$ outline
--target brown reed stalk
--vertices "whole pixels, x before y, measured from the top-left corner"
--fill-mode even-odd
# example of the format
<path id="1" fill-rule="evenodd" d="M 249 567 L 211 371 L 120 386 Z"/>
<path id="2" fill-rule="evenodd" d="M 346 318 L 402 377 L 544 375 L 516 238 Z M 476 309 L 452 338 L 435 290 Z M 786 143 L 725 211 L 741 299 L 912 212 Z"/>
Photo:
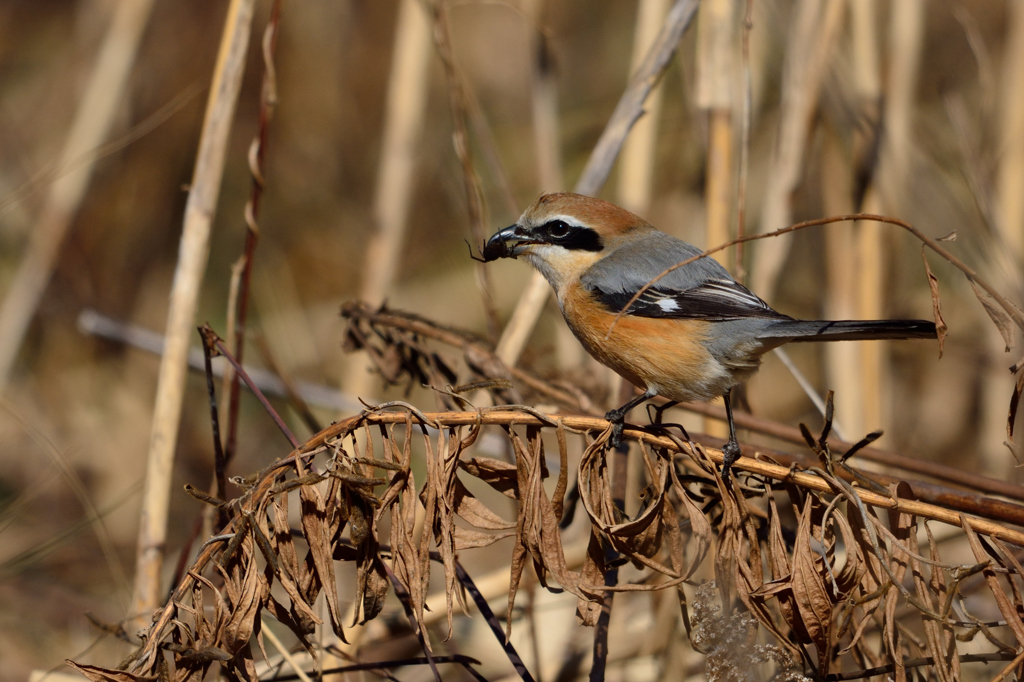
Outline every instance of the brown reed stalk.
<path id="1" fill-rule="evenodd" d="M 419 146 L 427 100 L 432 43 L 430 19 L 420 0 L 402 0 L 399 6 L 384 116 L 381 152 L 374 198 L 373 215 L 376 229 L 367 247 L 360 298 L 372 305 L 380 305 L 393 289 L 407 226 L 409 209 L 414 188 L 417 150 Z"/>
<path id="2" fill-rule="evenodd" d="M 706 114 L 708 131 L 705 194 L 706 216 L 706 244 L 711 245 L 723 243 L 729 240 L 733 203 L 733 138 L 732 121 L 733 95 L 737 85 L 737 71 L 735 67 L 735 32 L 737 17 L 735 0 L 712 0 L 702 3 L 698 19 L 696 104 Z M 735 271 L 735 265 L 728 252 L 720 252 L 715 258 L 731 271 Z"/>
<path id="3" fill-rule="evenodd" d="M 884 110 L 882 115 L 879 168 L 864 198 L 864 211 L 898 214 L 908 181 L 916 87 L 924 33 L 924 7 L 920 1 L 893 4 L 889 23 L 888 68 Z M 887 265 L 895 248 L 878 223 L 859 223 L 858 228 L 858 276 L 860 287 L 858 298 L 858 316 L 862 319 L 881 319 L 886 317 L 886 302 L 889 298 L 887 283 Z M 884 343 L 860 343 L 864 428 L 889 428 L 892 417 L 891 401 L 892 383 L 889 362 L 890 344 Z M 882 100 L 876 59 L 866 67 L 876 74 L 861 90 L 865 99 Z M 855 31 L 874 32 L 876 24 L 874 13 L 854 23 Z M 875 103 L 872 108 L 876 110 L 881 106 Z M 865 29 L 856 28 L 864 23 Z"/>
<path id="4" fill-rule="evenodd" d="M 736 0 L 704 0 L 698 16 L 696 65 L 696 104 L 706 114 L 707 128 L 707 155 L 705 179 L 705 244 L 711 245 L 723 243 L 730 239 L 730 224 L 734 200 L 732 107 L 734 91 L 737 85 L 737 73 L 734 66 L 736 10 Z M 704 418 L 704 430 L 716 436 L 728 436 L 728 426 L 720 420 Z M 734 252 L 722 251 L 714 257 L 730 271 L 735 272 Z"/>
<path id="5" fill-rule="evenodd" d="M 888 111 L 880 113 L 882 88 L 880 75 L 876 26 L 876 2 L 869 0 L 865 2 L 850 2 L 853 55 L 854 87 L 862 137 L 868 137 L 865 147 L 877 149 L 880 142 L 871 140 L 883 130 L 889 132 L 885 123 L 876 123 L 882 115 L 888 120 Z M 885 282 L 888 276 L 889 250 L 885 248 L 883 226 L 869 221 L 854 224 L 857 246 L 855 282 L 857 319 L 881 319 L 885 317 Z M 889 432 L 889 398 L 892 389 L 888 364 L 888 345 L 884 342 L 854 342 L 859 358 L 859 392 L 862 402 L 860 413 L 863 422 L 847 425 L 851 432 L 861 433 L 871 429 L 882 429 Z M 863 211 L 871 213 L 897 213 L 890 208 L 887 212 L 875 182 L 878 174 L 873 170 L 877 162 L 868 157 L 862 164 L 871 166 L 859 171 L 869 178 L 863 197 Z M 895 88 L 904 88 L 915 83 L 915 73 L 907 74 L 905 66 L 896 63 L 900 59 L 914 56 L 905 50 L 891 56 L 890 71 L 904 76 L 901 80 L 890 78 L 888 84 L 890 95 Z M 883 143 L 887 152 L 894 139 L 887 137 Z M 891 109 L 894 102 L 886 101 L 887 108 Z M 900 103 L 908 104 L 905 95 Z"/>
<path id="6" fill-rule="evenodd" d="M 132 614 L 138 614 L 143 621 L 161 600 L 160 573 L 163 559 L 173 463 L 184 393 L 188 353 L 199 292 L 208 257 L 210 228 L 216 209 L 227 144 L 244 68 L 253 12 L 253 0 L 232 0 L 226 18 L 187 202 L 177 264 L 168 313 L 165 350 L 160 366 L 140 523 Z"/>
<path id="7" fill-rule="evenodd" d="M 0 391 L 6 386 L 26 332 L 49 282 L 67 232 L 88 189 L 95 163 L 80 163 L 81 159 L 101 145 L 106 139 L 124 98 L 126 84 L 153 6 L 152 0 L 115 3 L 112 9 L 112 17 L 64 145 L 58 167 L 64 174 L 54 179 L 44 200 L 42 210 L 30 235 L 30 241 L 0 306 Z"/>
<path id="8" fill-rule="evenodd" d="M 420 143 L 428 94 L 432 42 L 431 23 L 426 9 L 419 0 L 402 0 L 399 6 L 384 115 L 383 132 L 373 208 L 375 231 L 367 244 L 360 298 L 372 305 L 380 305 L 393 290 L 406 234 L 409 211 L 415 185 L 416 153 Z M 343 383 L 345 390 L 352 395 L 364 395 L 374 392 L 376 381 L 370 372 L 367 359 L 359 353 L 348 357 Z"/>
<path id="9" fill-rule="evenodd" d="M 619 162 L 618 184 L 616 190 L 619 204 L 633 212 L 644 216 L 649 210 L 654 189 L 656 154 L 656 142 L 662 107 L 662 88 L 660 83 L 649 95 L 644 105 L 644 114 L 634 125 L 623 145 Z M 630 73 L 636 73 L 652 46 L 664 22 L 668 6 L 667 0 L 641 0 L 637 6 L 637 18 L 634 30 L 633 45 Z M 701 17 L 707 12 L 705 3 L 698 15 L 698 30 L 701 25 Z M 698 55 L 698 71 L 700 68 L 700 59 Z"/>
<path id="10" fill-rule="evenodd" d="M 240 273 L 238 277 L 236 305 L 228 309 L 229 330 L 234 334 L 232 350 L 239 363 L 244 356 L 254 255 L 259 238 L 259 228 L 258 221 L 265 183 L 265 158 L 269 135 L 270 124 L 277 104 L 277 79 L 274 59 L 276 51 L 281 5 L 280 0 L 273 0 L 269 18 L 263 34 L 261 49 L 264 67 L 260 97 L 257 132 L 249 147 L 248 161 L 252 184 L 250 197 L 244 209 L 246 228 L 242 255 L 239 261 Z M 233 371 L 225 380 L 231 379 L 227 412 L 227 431 L 224 448 L 226 462 L 230 462 L 237 447 L 237 441 L 240 387 L 239 378 Z M 229 295 L 230 302 L 236 292 L 232 291 Z"/>
<path id="11" fill-rule="evenodd" d="M 761 211 L 759 233 L 766 233 L 790 223 L 792 216 L 792 195 L 801 181 L 806 141 L 818 100 L 823 77 L 835 45 L 846 5 L 842 2 L 823 2 L 819 0 L 798 0 L 793 9 L 794 16 L 787 46 L 781 93 L 779 130 L 772 161 L 767 172 L 767 183 Z M 751 281 L 753 290 L 768 302 L 772 301 L 780 272 L 788 255 L 789 243 L 764 243 L 756 251 Z"/>
<path id="12" fill-rule="evenodd" d="M 862 2 L 849 2 L 850 36 L 849 75 L 834 77 L 847 92 L 850 123 L 848 139 L 849 151 L 839 160 L 837 131 L 831 135 L 825 153 L 830 173 L 822 184 L 830 214 L 859 210 L 862 203 L 870 213 L 882 213 L 874 186 L 881 122 L 881 82 L 875 1 Z M 863 222 L 854 224 L 851 230 L 829 231 L 824 234 L 829 292 L 826 302 L 827 316 L 831 319 L 879 319 L 885 316 L 877 309 L 882 302 L 879 297 L 886 257 L 881 251 L 881 225 Z M 830 386 L 843 398 L 837 406 L 838 417 L 851 433 L 863 433 L 867 427 L 885 429 L 882 419 L 883 383 L 880 344 L 855 342 L 829 345 L 824 351 Z"/>
<path id="13" fill-rule="evenodd" d="M 523 9 L 535 26 L 532 38 L 531 84 L 532 94 L 532 114 L 534 145 L 540 191 L 544 193 L 560 191 L 563 187 L 562 170 L 561 137 L 559 129 L 557 75 L 552 48 L 541 24 L 542 0 L 529 0 Z M 515 365 L 551 293 L 546 280 L 539 272 L 533 272 L 496 345 L 496 355 L 508 365 Z M 558 327 L 561 366 L 575 366 L 580 357 L 578 344 L 567 329 Z M 567 353 L 565 349 L 573 349 Z"/>
<path id="14" fill-rule="evenodd" d="M 1024 5 L 1014 2 L 1006 5 L 1010 16 L 1003 62 L 1001 112 L 999 136 L 1000 141 L 997 189 L 998 193 L 999 218 L 997 223 L 1009 251 L 1018 262 L 1024 261 L 1024 170 Z"/>
<path id="15" fill-rule="evenodd" d="M 857 300 L 858 264 L 855 233 L 851 228 L 825 231 L 824 239 L 827 294 L 825 298 L 824 312 L 827 319 L 855 319 L 857 315 Z M 857 343 L 825 344 L 823 350 L 824 362 L 828 385 L 841 399 L 835 408 L 837 419 L 849 433 L 864 433 L 862 385 L 859 379 L 861 358 Z M 822 196 L 825 212 L 830 215 L 844 214 L 854 210 L 854 164 L 847 149 L 843 144 L 840 131 L 828 126 L 824 132 L 821 154 L 822 182 Z"/>
<path id="16" fill-rule="evenodd" d="M 462 179 L 466 196 L 470 235 L 476 243 L 483 244 L 487 235 L 485 226 L 488 222 L 484 195 L 471 153 L 468 129 L 468 100 L 464 78 L 457 65 L 452 48 L 446 4 L 449 0 L 431 0 L 429 5 L 432 16 L 435 47 L 445 69 L 450 109 L 453 121 L 453 144 L 462 169 Z M 494 301 L 490 272 L 482 262 L 477 262 L 477 277 L 489 335 L 496 340 L 500 334 L 500 325 Z"/>

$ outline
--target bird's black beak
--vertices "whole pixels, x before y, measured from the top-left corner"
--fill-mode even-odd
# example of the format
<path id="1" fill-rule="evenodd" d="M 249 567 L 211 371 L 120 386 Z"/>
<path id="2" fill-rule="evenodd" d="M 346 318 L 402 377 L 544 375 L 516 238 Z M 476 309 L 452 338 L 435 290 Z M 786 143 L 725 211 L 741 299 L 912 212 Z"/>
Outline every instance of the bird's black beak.
<path id="1" fill-rule="evenodd" d="M 522 244 L 533 243 L 537 241 L 518 225 L 512 225 L 494 234 L 487 242 L 482 252 L 483 257 L 485 262 L 489 262 L 502 258 L 514 258 L 522 252 L 518 247 Z"/>

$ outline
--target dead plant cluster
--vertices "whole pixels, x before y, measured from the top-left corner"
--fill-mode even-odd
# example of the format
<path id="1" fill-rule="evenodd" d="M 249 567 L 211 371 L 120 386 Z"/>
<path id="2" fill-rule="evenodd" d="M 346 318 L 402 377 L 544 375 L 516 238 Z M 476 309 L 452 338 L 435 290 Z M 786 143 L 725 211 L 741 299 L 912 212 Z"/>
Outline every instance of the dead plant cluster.
<path id="1" fill-rule="evenodd" d="M 390 590 L 400 599 L 423 650 L 422 660 L 354 662 L 345 669 L 381 669 L 414 662 L 429 665 L 439 680 L 441 664 L 456 663 L 481 680 L 468 656 L 440 656 L 427 628 L 427 602 L 434 562 L 443 575 L 449 637 L 455 611 L 469 611 L 468 593 L 491 623 L 521 678 L 533 680 L 459 560 L 460 553 L 511 538 L 505 634 L 511 631 L 517 590 L 528 571 L 546 588 L 566 591 L 577 597 L 577 619 L 607 637 L 601 622 L 617 592 L 672 590 L 691 646 L 704 655 L 708 680 L 835 680 L 868 677 L 963 679 L 961 667 L 978 661 L 1010 661 L 997 680 L 1021 666 L 1024 633 L 1020 531 L 915 500 L 907 482 L 883 487 L 847 465 L 828 445 L 829 420 L 819 438 L 805 434 L 821 465 L 802 471 L 761 458 L 742 457 L 728 485 L 719 474 L 720 452 L 700 445 L 658 415 L 650 426 L 625 431 L 643 465 L 642 505 L 628 517 L 622 503 L 624 453 L 607 448 L 608 423 L 593 417 L 546 414 L 517 405 L 428 413 L 396 401 L 374 407 L 327 428 L 261 472 L 234 480 L 241 494 L 227 501 L 192 490 L 194 496 L 221 509 L 230 518 L 220 533 L 207 541 L 143 636 L 143 644 L 118 669 L 72 664 L 93 680 L 191 679 L 217 665 L 226 679 L 269 679 L 270 656 L 264 638 L 267 617 L 287 628 L 314 661 L 325 655 L 313 635 L 323 623 L 314 606 L 322 592 L 331 629 L 343 643 L 351 628 L 380 616 Z M 429 331 L 461 347 L 477 379 L 489 379 L 438 394 L 465 407 L 468 388 L 509 391 L 510 382 L 485 370 L 493 356 L 470 336 L 412 317 L 348 307 L 350 344 L 368 349 L 389 380 L 452 381 L 460 374 L 421 332 Z M 974 559 L 966 564 L 946 558 L 933 527 L 938 520 L 957 525 L 969 543 Z M 561 523 L 581 512 L 590 524 L 580 553 Z M 509 459 L 493 458 L 480 444 L 489 432 L 501 432 Z M 354 563 L 355 582 L 339 592 L 337 572 L 340 563 Z M 514 499 L 515 519 L 478 492 L 487 487 L 495 500 Z M 625 561 L 636 567 L 635 578 L 619 585 L 614 577 Z M 571 466 L 574 438 L 583 450 L 577 466 Z M 852 485 L 835 473 L 841 467 L 856 474 Z"/>

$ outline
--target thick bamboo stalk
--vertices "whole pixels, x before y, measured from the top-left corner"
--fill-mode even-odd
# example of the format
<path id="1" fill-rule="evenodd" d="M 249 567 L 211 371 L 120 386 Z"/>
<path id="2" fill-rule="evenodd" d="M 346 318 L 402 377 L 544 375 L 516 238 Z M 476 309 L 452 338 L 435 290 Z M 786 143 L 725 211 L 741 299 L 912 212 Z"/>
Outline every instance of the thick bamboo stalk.
<path id="1" fill-rule="evenodd" d="M 696 69 L 697 76 L 696 95 L 697 105 L 706 113 L 708 134 L 705 192 L 706 245 L 713 246 L 729 241 L 733 201 L 733 182 L 732 167 L 733 141 L 732 118 L 733 93 L 737 85 L 734 65 L 736 8 L 735 0 L 704 0 L 698 15 Z M 705 417 L 704 430 L 712 435 L 724 437 L 728 436 L 727 423 Z M 732 263 L 735 250 L 717 252 L 714 258 L 735 273 L 736 269 Z"/>
<path id="2" fill-rule="evenodd" d="M 894 3 L 889 23 L 888 72 L 879 170 L 865 197 L 864 211 L 900 214 L 908 175 L 915 93 L 924 33 L 924 4 L 919 0 Z M 878 223 L 857 223 L 860 291 L 857 311 L 863 319 L 879 319 L 887 316 L 886 304 L 889 299 L 886 265 L 891 255 L 893 242 L 887 239 Z M 889 344 L 885 342 L 859 343 L 863 377 L 864 429 L 891 428 L 891 404 L 892 388 Z M 875 22 L 871 17 L 866 30 L 873 30 Z M 866 96 L 881 97 L 872 91 L 866 91 Z"/>
<path id="3" fill-rule="evenodd" d="M 374 203 L 375 232 L 366 250 L 364 277 L 359 297 L 372 305 L 380 305 L 393 289 L 407 227 L 409 208 L 413 191 L 416 154 L 422 131 L 429 80 L 427 71 L 433 46 L 430 16 L 420 0 L 402 0 L 399 9 L 384 118 L 384 130 Z M 357 395 L 372 392 L 373 380 L 365 357 L 361 353 L 350 356 L 344 384 L 345 391 Z"/>
<path id="4" fill-rule="evenodd" d="M 0 307 L 0 390 L 6 385 L 28 326 L 48 285 L 67 231 L 81 203 L 91 178 L 95 163 L 78 163 L 83 157 L 104 142 L 123 98 L 128 76 L 135 61 L 139 43 L 152 9 L 153 0 L 125 0 L 115 4 L 111 23 L 90 76 L 62 152 L 59 168 L 68 170 L 51 184 L 25 254 Z"/>
<path id="5" fill-rule="evenodd" d="M 1014 1 L 1006 4 L 1010 15 L 1009 31 L 1005 51 L 1002 79 L 1002 88 L 1000 144 L 998 179 L 999 226 L 1006 244 L 1019 263 L 1024 260 L 1024 4 Z"/>
<path id="6" fill-rule="evenodd" d="M 541 0 L 529 0 L 523 9 L 537 27 L 533 39 L 533 56 L 531 72 L 533 128 L 534 144 L 540 190 L 545 193 L 563 189 L 561 143 L 559 128 L 556 74 L 547 37 L 540 28 Z M 496 353 L 506 364 L 515 365 L 550 295 L 550 289 L 542 274 L 534 272 L 520 297 L 496 347 Z M 563 368 L 577 365 L 582 357 L 580 347 L 567 328 L 561 326 L 557 328 L 559 363 Z"/>
<path id="7" fill-rule="evenodd" d="M 852 150 L 842 160 L 835 135 L 829 136 L 822 154 L 822 166 L 828 170 L 822 186 L 827 214 L 833 215 L 859 209 L 858 202 L 867 201 L 879 212 L 877 197 L 869 187 L 866 192 L 867 198 L 856 197 L 857 172 L 873 172 L 873 168 L 865 168 L 865 157 L 874 143 L 882 96 L 882 82 L 879 67 L 879 42 L 876 27 L 877 3 L 872 0 L 850 0 L 851 92 L 849 96 L 855 117 L 849 134 Z M 879 230 L 869 223 L 855 223 L 854 227 L 825 231 L 828 290 L 825 309 L 830 319 L 850 319 L 868 314 L 882 275 L 884 255 L 879 252 Z M 879 395 L 880 389 L 877 344 L 853 343 L 829 343 L 823 348 L 829 388 L 837 390 L 836 411 L 852 435 L 866 433 L 867 429 L 880 427 Z M 869 372 L 864 365 L 866 359 L 872 359 Z"/>
<path id="8" fill-rule="evenodd" d="M 163 559 L 172 470 L 188 367 L 187 360 L 199 293 L 208 258 L 210 228 L 216 209 L 229 135 L 244 69 L 253 12 L 254 0 L 232 0 L 226 19 L 206 112 L 186 208 L 176 270 L 171 292 L 166 331 L 166 346 L 160 367 L 139 532 L 133 610 L 143 620 L 161 602 L 160 571 Z"/>
<path id="9" fill-rule="evenodd" d="M 806 140 L 817 103 L 823 76 L 833 50 L 846 6 L 841 2 L 823 2 L 819 0 L 799 0 L 793 10 L 794 14 L 783 78 L 778 139 L 769 172 L 760 219 L 759 232 L 766 233 L 792 223 L 791 197 L 801 181 Z M 752 276 L 752 289 L 768 302 L 772 301 L 777 280 L 789 251 L 789 240 L 763 241 L 755 251 L 755 261 Z"/>
<path id="10" fill-rule="evenodd" d="M 723 243 L 730 239 L 730 225 L 733 203 L 733 139 L 732 120 L 733 94 L 738 85 L 735 64 L 736 41 L 735 36 L 737 14 L 735 0 L 706 0 L 701 7 L 698 20 L 697 47 L 697 105 L 706 112 L 708 119 L 708 144 L 705 192 L 706 212 L 706 244 L 711 246 Z M 729 269 L 735 271 L 731 261 L 731 252 L 720 252 L 714 257 Z"/>
<path id="11" fill-rule="evenodd" d="M 827 289 L 824 310 L 826 319 L 854 319 L 857 315 L 857 252 L 855 235 L 850 227 L 844 226 L 838 229 L 824 231 Z M 839 343 L 822 344 L 828 387 L 836 391 L 835 413 L 850 435 L 864 433 L 862 384 L 859 379 L 861 371 L 861 356 L 856 343 L 843 342 Z M 842 146 L 838 131 L 826 130 L 823 141 L 821 159 L 823 204 L 827 215 L 845 214 L 853 210 L 853 175 L 849 155 Z"/>
<path id="12" fill-rule="evenodd" d="M 630 211 L 643 215 L 649 210 L 653 190 L 655 163 L 655 145 L 658 125 L 661 115 L 662 89 L 659 85 L 652 91 L 645 104 L 643 117 L 637 120 L 623 146 L 620 159 L 617 192 L 619 204 Z M 637 22 L 635 27 L 631 68 L 631 73 L 636 73 L 653 44 L 664 21 L 668 6 L 668 0 L 640 0 L 637 7 Z"/>

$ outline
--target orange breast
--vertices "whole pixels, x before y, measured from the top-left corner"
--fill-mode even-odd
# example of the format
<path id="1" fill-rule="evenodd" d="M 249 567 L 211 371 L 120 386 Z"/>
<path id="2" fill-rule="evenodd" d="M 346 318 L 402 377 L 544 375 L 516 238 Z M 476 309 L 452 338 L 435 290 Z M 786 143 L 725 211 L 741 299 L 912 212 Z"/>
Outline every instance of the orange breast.
<path id="1" fill-rule="evenodd" d="M 590 354 L 628 380 L 643 388 L 654 388 L 661 396 L 678 400 L 704 400 L 720 395 L 733 384 L 730 372 L 710 354 L 705 344 L 712 323 L 706 321 L 623 316 L 612 326 L 615 315 L 606 311 L 593 295 L 577 284 L 565 288 L 560 304 L 568 325 Z"/>

